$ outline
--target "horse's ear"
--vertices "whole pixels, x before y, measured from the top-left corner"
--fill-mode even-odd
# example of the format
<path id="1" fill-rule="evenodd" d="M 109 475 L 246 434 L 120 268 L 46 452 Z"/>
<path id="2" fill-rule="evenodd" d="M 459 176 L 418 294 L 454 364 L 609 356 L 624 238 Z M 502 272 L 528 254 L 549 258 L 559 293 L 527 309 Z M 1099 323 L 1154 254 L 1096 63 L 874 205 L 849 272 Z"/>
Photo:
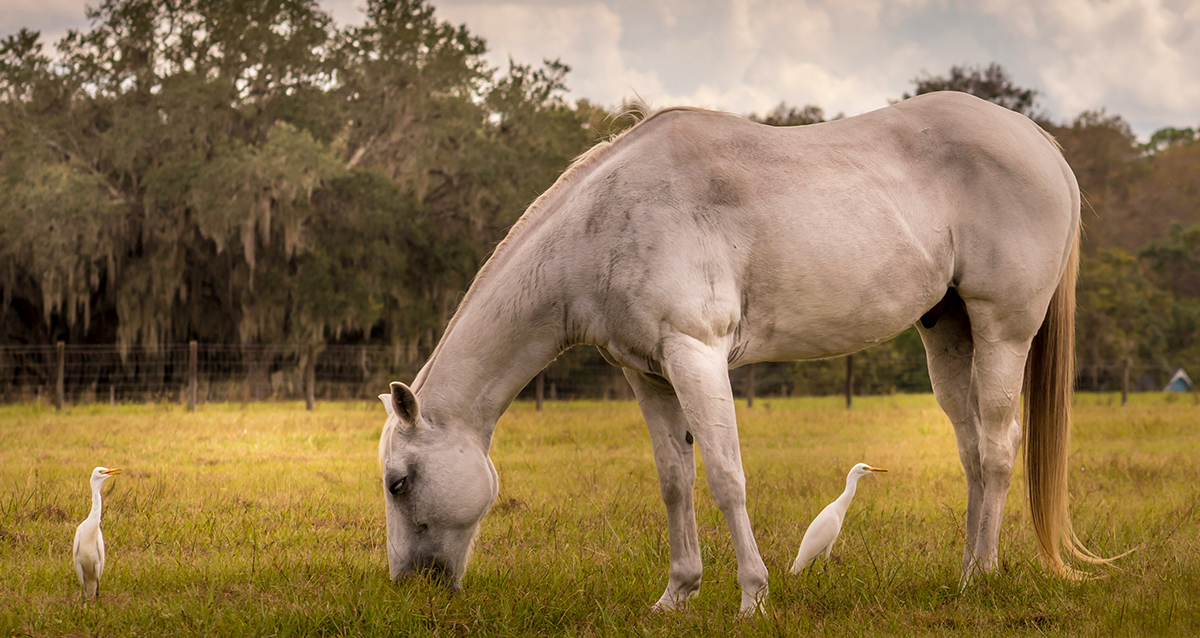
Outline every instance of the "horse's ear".
<path id="1" fill-rule="evenodd" d="M 390 400 L 385 399 L 385 404 L 389 412 L 395 415 L 406 425 L 412 426 L 416 424 L 419 417 L 419 403 L 415 395 L 409 387 L 399 382 L 392 382 L 390 386 L 391 390 Z"/>
<path id="2" fill-rule="evenodd" d="M 378 395 L 378 397 L 384 405 L 388 417 L 395 416 L 395 411 L 393 406 L 391 393 L 385 393 Z"/>

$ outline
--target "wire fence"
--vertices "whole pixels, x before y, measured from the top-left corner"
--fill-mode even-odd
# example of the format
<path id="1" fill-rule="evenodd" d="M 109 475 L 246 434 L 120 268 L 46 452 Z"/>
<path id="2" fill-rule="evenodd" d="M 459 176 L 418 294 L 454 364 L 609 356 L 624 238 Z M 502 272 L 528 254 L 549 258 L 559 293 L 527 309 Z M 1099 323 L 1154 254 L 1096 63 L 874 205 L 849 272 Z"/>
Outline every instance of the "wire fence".
<path id="1" fill-rule="evenodd" d="M 336 401 L 369 399 L 386 390 L 391 380 L 412 380 L 425 360 L 401 347 L 373 345 L 241 345 L 192 343 L 156 346 L 72 345 L 0 346 L 0 403 L 32 402 L 63 403 L 179 402 L 183 403 L 285 401 Z M 736 397 L 826 394 L 856 394 L 886 392 L 896 387 L 873 378 L 869 356 L 858 363 L 822 362 L 770 363 L 744 367 L 731 372 L 731 386 Z M 577 348 L 562 355 L 522 391 L 521 398 L 533 400 L 596 399 L 627 399 L 633 396 L 620 370 L 607 364 L 592 348 Z M 1076 388 L 1085 391 L 1161 391 L 1175 379 L 1177 369 L 1200 371 L 1200 363 L 1174 365 L 1142 362 L 1082 361 L 1078 367 Z M 812 374 L 820 365 L 821 375 Z"/>
<path id="2" fill-rule="evenodd" d="M 165 402 L 241 402 L 298 400 L 329 401 L 369 399 L 387 390 L 390 380 L 411 381 L 425 360 L 409 356 L 405 348 L 374 345 L 267 345 L 177 344 L 156 346 L 58 345 L 0 346 L 0 403 L 31 402 L 78 403 Z M 554 362 L 542 377 L 543 394 L 547 399 L 600 398 L 624 398 L 631 395 L 620 371 L 598 358 L 574 356 Z M 526 394 L 533 394 L 532 383 Z"/>

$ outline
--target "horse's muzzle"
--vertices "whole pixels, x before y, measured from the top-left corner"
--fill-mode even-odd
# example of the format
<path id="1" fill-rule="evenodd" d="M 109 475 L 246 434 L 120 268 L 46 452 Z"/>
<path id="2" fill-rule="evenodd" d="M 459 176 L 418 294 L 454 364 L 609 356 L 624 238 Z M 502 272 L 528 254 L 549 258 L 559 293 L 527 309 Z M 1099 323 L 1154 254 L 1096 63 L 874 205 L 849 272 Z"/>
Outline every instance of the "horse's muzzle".
<path id="1" fill-rule="evenodd" d="M 433 556 L 418 556 L 413 559 L 399 571 L 395 579 L 398 582 L 409 576 L 419 575 L 439 585 L 457 590 L 462 588 L 455 575 L 454 571 L 445 561 Z"/>

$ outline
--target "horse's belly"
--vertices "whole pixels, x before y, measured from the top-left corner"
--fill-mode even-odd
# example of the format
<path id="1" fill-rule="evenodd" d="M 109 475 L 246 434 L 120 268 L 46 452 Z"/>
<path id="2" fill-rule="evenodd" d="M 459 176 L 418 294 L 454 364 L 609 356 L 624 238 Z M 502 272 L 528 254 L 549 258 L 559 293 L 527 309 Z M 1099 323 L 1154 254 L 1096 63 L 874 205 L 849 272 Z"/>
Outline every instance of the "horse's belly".
<path id="1" fill-rule="evenodd" d="M 757 360 L 801 360 L 826 358 L 848 354 L 887 341 L 915 323 L 924 311 L 911 311 L 902 315 L 872 316 L 868 313 L 853 317 L 780 317 L 772 334 L 765 335 L 755 345 L 752 337 L 742 358 L 746 363 Z"/>
<path id="2" fill-rule="evenodd" d="M 743 319 L 740 363 L 763 360 L 792 360 L 826 358 L 854 352 L 888 340 L 912 325 L 945 294 L 949 275 L 936 268 L 903 269 L 897 268 L 889 271 L 826 278 L 815 285 L 781 285 L 773 298 L 761 298 L 757 305 L 751 300 L 748 313 Z"/>

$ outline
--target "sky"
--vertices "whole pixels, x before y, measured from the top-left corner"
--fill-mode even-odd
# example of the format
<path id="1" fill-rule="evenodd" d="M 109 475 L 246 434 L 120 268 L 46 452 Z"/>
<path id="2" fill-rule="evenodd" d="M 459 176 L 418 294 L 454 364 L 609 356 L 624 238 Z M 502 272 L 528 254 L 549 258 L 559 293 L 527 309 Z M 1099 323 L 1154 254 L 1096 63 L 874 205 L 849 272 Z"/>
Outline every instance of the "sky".
<path id="1" fill-rule="evenodd" d="M 1018 85 L 1039 91 L 1039 106 L 1057 121 L 1068 121 L 1084 110 L 1106 109 L 1125 118 L 1142 140 L 1161 127 L 1200 127 L 1200 2 L 1190 0 L 651 0 L 433 0 L 438 17 L 466 27 L 489 42 L 488 61 L 498 68 L 507 68 L 508 60 L 536 64 L 555 57 L 571 66 L 568 95 L 612 106 L 636 95 L 654 107 L 685 104 L 743 113 L 764 113 L 780 103 L 821 106 L 827 114 L 853 115 L 885 106 L 913 88 L 912 79 L 923 74 L 944 75 L 952 65 L 1004 64 Z M 71 28 L 87 28 L 82 0 L 0 0 L 0 37 L 24 26 L 40 30 L 50 43 Z M 339 23 L 361 23 L 364 0 L 320 0 Z"/>

